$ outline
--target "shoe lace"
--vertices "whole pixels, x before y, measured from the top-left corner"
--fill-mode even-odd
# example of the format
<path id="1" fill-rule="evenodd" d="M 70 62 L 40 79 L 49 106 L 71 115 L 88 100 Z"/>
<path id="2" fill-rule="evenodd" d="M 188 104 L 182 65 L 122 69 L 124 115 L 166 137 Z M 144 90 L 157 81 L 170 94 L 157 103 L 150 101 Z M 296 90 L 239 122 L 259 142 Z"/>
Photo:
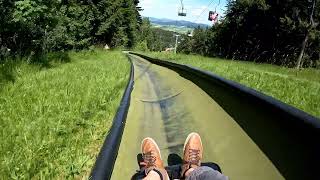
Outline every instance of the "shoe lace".
<path id="1" fill-rule="evenodd" d="M 200 161 L 200 150 L 193 149 L 189 149 L 189 153 L 188 164 L 193 165 L 198 165 Z"/>
<path id="2" fill-rule="evenodd" d="M 153 152 L 151 151 L 149 152 L 148 152 L 144 154 L 143 155 L 144 162 L 147 167 L 150 167 L 155 166 L 156 158 Z"/>

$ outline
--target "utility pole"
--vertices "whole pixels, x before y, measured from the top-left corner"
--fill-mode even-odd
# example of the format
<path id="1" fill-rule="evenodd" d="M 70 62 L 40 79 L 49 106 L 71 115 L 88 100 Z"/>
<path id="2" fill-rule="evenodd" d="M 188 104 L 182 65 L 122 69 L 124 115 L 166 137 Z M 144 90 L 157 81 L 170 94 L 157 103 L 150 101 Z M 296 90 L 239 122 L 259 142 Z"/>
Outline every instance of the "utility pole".
<path id="1" fill-rule="evenodd" d="M 180 35 L 177 34 L 175 35 L 176 37 L 175 50 L 174 49 L 175 55 L 177 53 L 178 39 Z"/>

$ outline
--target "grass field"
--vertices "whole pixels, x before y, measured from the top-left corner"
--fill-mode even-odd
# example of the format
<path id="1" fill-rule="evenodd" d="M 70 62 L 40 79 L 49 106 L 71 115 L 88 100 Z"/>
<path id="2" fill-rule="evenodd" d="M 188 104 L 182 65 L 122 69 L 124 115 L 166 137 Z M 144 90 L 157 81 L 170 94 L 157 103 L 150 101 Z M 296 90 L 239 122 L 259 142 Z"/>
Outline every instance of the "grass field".
<path id="1" fill-rule="evenodd" d="M 15 67 L 14 83 L 1 84 L 0 101 L 0 168 L 0 179 L 79 179 L 87 177 L 90 171 L 108 130 L 118 106 L 129 76 L 129 64 L 126 57 L 120 51 L 108 52 L 97 50 L 93 52 L 69 52 L 71 63 L 55 64 L 50 68 L 42 68 L 23 63 Z"/>
<path id="2" fill-rule="evenodd" d="M 248 62 L 225 60 L 214 58 L 209 58 L 200 56 L 166 53 L 157 53 L 149 52 L 151 53 L 144 53 L 149 56 L 166 60 L 171 60 L 183 64 L 187 64 L 207 70 L 226 78 L 240 83 L 247 86 L 255 89 L 298 108 L 315 116 L 320 117 L 320 70 L 314 69 L 307 69 L 299 70 L 282 67 L 266 64 L 259 64 Z"/>

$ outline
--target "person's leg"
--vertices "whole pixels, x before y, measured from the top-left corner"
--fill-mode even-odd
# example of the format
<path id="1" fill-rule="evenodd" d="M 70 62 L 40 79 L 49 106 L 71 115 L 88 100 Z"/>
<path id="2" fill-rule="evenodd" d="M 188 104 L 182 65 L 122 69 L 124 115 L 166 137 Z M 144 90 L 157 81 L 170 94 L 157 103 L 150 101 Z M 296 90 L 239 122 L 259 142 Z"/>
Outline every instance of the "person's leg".
<path id="1" fill-rule="evenodd" d="M 201 165 L 201 161 L 203 152 L 203 148 L 201 138 L 199 134 L 195 133 L 190 133 L 192 134 L 189 134 L 186 140 L 184 145 L 183 156 L 183 162 L 181 174 L 181 178 L 185 178 L 187 176 L 193 171 Z"/>
<path id="2" fill-rule="evenodd" d="M 141 164 L 143 167 L 146 176 L 143 180 L 169 180 L 168 174 L 167 173 L 164 167 L 163 162 L 161 158 L 160 150 L 158 146 L 155 141 L 151 138 L 146 138 L 142 141 L 141 148 L 143 158 L 143 162 Z"/>
<path id="3" fill-rule="evenodd" d="M 154 171 L 150 171 L 148 174 L 143 180 L 161 180 L 161 179 L 160 175 L 156 172 Z"/>
<path id="4" fill-rule="evenodd" d="M 214 170 L 214 169 L 207 167 L 199 167 L 201 166 L 201 162 L 203 155 L 203 148 L 201 138 L 199 134 L 195 133 L 191 133 L 187 138 L 184 145 L 183 158 L 183 162 L 181 176 L 182 180 L 184 178 L 187 180 L 227 180 L 228 178 L 220 173 L 220 172 Z"/>
<path id="5" fill-rule="evenodd" d="M 186 180 L 228 180 L 228 177 L 225 176 L 219 172 L 209 167 L 203 166 L 204 167 L 199 167 L 191 171 L 186 173 Z"/>

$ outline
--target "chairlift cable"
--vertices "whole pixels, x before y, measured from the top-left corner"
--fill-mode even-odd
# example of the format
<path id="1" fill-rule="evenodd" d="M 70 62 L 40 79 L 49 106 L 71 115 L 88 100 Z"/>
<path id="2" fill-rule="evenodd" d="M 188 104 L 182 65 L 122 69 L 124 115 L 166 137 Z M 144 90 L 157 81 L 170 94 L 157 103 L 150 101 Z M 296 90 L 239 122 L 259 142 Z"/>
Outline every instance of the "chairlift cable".
<path id="1" fill-rule="evenodd" d="M 206 10 L 208 10 L 209 6 L 215 1 L 213 0 L 212 0 L 201 13 L 196 19 L 194 22 L 195 24 L 197 22 Z M 220 3 L 220 0 L 219 1 Z"/>
<path id="2" fill-rule="evenodd" d="M 221 0 L 219 0 L 219 1 L 215 8 L 215 13 L 216 11 L 217 7 L 220 6 Z"/>

